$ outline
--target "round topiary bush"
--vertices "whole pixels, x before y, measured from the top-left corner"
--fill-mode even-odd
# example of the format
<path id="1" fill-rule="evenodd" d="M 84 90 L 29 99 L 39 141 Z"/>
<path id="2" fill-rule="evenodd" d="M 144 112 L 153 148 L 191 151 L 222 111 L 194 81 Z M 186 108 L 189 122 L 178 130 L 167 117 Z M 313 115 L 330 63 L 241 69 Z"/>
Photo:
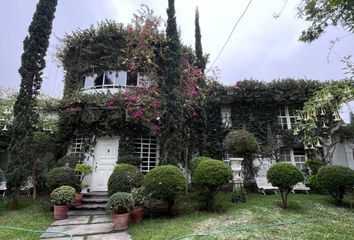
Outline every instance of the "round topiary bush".
<path id="1" fill-rule="evenodd" d="M 257 140 L 252 133 L 242 129 L 243 130 L 236 130 L 229 132 L 225 138 L 224 142 L 224 146 L 227 151 L 233 153 L 234 155 L 243 157 L 247 155 L 253 155 L 259 151 L 259 145 Z"/>
<path id="2" fill-rule="evenodd" d="M 54 168 L 50 170 L 47 176 L 46 181 L 46 185 L 49 191 L 52 191 L 57 188 L 64 185 L 70 186 L 76 189 L 78 189 L 80 184 L 79 178 L 76 174 L 75 170 L 71 168 L 67 167 L 57 167 L 59 168 Z"/>
<path id="3" fill-rule="evenodd" d="M 55 205 L 67 205 L 71 204 L 74 198 L 75 194 L 75 190 L 73 187 L 69 186 L 61 186 L 61 187 L 54 189 L 52 193 L 50 194 L 51 202 Z"/>
<path id="4" fill-rule="evenodd" d="M 109 197 L 109 198 L 106 209 L 107 213 L 112 215 L 117 214 L 124 214 L 134 207 L 134 201 L 130 193 L 122 192 L 118 192 Z"/>
<path id="5" fill-rule="evenodd" d="M 295 166 L 289 163 L 276 163 L 270 167 L 267 173 L 267 178 L 270 183 L 274 186 L 278 187 L 281 195 L 283 204 L 283 208 L 287 208 L 288 206 L 288 195 L 292 190 L 294 186 L 296 183 L 304 181 L 304 176 L 302 172 Z"/>
<path id="6" fill-rule="evenodd" d="M 142 162 L 140 157 L 135 156 L 131 154 L 126 154 L 128 155 L 124 155 L 119 158 L 119 163 L 123 163 L 130 164 L 137 167 L 140 167 L 141 163 Z"/>
<path id="7" fill-rule="evenodd" d="M 215 195 L 217 188 L 229 182 L 232 178 L 232 171 L 224 162 L 220 160 L 208 159 L 201 162 L 196 169 L 194 175 L 194 182 L 200 187 L 201 207 L 209 210 L 213 207 L 215 199 Z"/>
<path id="8" fill-rule="evenodd" d="M 203 156 L 197 156 L 199 157 L 194 157 L 196 158 L 192 159 L 191 164 L 191 171 L 193 175 L 195 171 L 198 166 L 202 161 L 206 160 L 210 160 L 211 158 Z"/>
<path id="9" fill-rule="evenodd" d="M 305 161 L 305 166 L 308 168 L 311 175 L 316 175 L 321 167 L 325 165 L 325 164 L 322 160 L 314 159 L 309 159 Z"/>
<path id="10" fill-rule="evenodd" d="M 108 195 L 111 196 L 115 193 L 118 192 L 129 192 L 134 188 L 138 188 L 142 186 L 144 182 L 144 176 L 141 172 L 137 167 L 130 164 L 118 164 L 115 168 L 108 181 Z"/>
<path id="11" fill-rule="evenodd" d="M 185 177 L 180 169 L 174 166 L 170 165 L 163 166 L 157 167 L 153 169 L 145 175 L 145 191 L 149 194 L 154 198 L 166 201 L 168 204 L 168 210 L 171 215 L 172 209 L 174 204 L 178 197 L 182 195 L 186 189 L 187 181 Z"/>
<path id="12" fill-rule="evenodd" d="M 257 173 L 257 168 L 253 163 L 256 153 L 258 153 L 260 148 L 257 140 L 254 135 L 246 130 L 240 129 L 242 130 L 236 130 L 229 132 L 226 136 L 223 144 L 226 151 L 233 154 L 233 156 L 237 157 L 241 157 L 245 160 L 242 161 L 242 169 L 244 177 L 244 185 L 247 189 L 254 190 L 256 189 L 255 177 Z"/>
<path id="13" fill-rule="evenodd" d="M 317 175 L 317 181 L 320 186 L 324 189 L 329 191 L 329 192 L 335 200 L 337 204 L 341 204 L 346 190 L 352 188 L 354 183 L 354 171 L 347 167 L 341 166 L 331 165 L 333 166 L 325 166 L 320 169 Z"/>

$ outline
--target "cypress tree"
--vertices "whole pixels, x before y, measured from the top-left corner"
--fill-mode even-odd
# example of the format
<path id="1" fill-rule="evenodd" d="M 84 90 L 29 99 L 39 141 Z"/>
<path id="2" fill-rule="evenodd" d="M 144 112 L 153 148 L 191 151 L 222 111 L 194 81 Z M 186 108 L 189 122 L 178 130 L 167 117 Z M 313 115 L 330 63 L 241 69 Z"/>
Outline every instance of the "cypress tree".
<path id="1" fill-rule="evenodd" d="M 202 45 L 201 40 L 201 35 L 199 21 L 199 13 L 198 8 L 196 8 L 195 17 L 195 49 L 197 60 L 196 64 L 198 68 L 202 69 L 203 74 L 205 69 L 206 64 L 206 60 L 203 55 Z"/>
<path id="2" fill-rule="evenodd" d="M 164 77 L 162 85 L 162 94 L 164 106 L 164 109 L 162 129 L 160 140 L 161 140 L 161 164 L 176 164 L 182 161 L 184 149 L 183 145 L 182 122 L 183 113 L 182 108 L 181 101 L 175 89 L 180 85 L 180 71 L 179 67 L 181 56 L 181 46 L 177 29 L 174 4 L 174 0 L 169 0 L 167 12 L 168 17 L 166 30 L 167 44 L 168 48 L 164 58 L 164 64 L 163 73 Z"/>
<path id="3" fill-rule="evenodd" d="M 33 134 L 38 124 L 39 116 L 36 109 L 37 103 L 37 98 L 40 92 L 42 80 L 42 74 L 46 64 L 45 59 L 47 49 L 49 44 L 49 40 L 52 29 L 52 24 L 57 4 L 57 0 L 40 0 L 38 3 L 30 25 L 28 30 L 28 34 L 24 40 L 23 45 L 24 52 L 21 57 L 21 66 L 19 69 L 21 80 L 20 90 L 14 105 L 14 120 L 12 128 L 12 136 L 9 148 L 10 158 L 7 171 L 7 187 L 13 194 L 12 209 L 17 209 L 17 198 L 19 194 L 21 185 L 27 180 L 31 169 L 31 146 L 33 142 Z"/>

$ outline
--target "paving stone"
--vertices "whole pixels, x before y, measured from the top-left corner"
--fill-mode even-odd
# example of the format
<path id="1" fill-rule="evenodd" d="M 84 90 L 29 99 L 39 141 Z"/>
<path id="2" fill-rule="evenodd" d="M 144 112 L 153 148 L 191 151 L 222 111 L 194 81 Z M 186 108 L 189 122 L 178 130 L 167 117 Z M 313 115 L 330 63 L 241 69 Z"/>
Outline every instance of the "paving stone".
<path id="1" fill-rule="evenodd" d="M 97 234 L 104 233 L 108 233 L 114 230 L 113 229 L 112 223 L 98 223 L 96 224 L 87 224 L 75 225 L 55 226 L 49 227 L 46 232 L 60 232 L 67 233 L 73 235 Z M 58 237 L 62 237 L 62 235 L 53 233 L 45 233 L 40 237 L 43 238 Z"/>
<path id="2" fill-rule="evenodd" d="M 103 210 L 71 210 L 68 212 L 68 216 L 82 216 L 99 215 L 106 215 L 106 212 Z"/>
<path id="3" fill-rule="evenodd" d="M 83 224 L 88 223 L 90 216 L 69 216 L 67 219 L 63 220 L 57 220 L 51 225 L 53 226 L 66 225 L 79 224 Z"/>
<path id="4" fill-rule="evenodd" d="M 84 240 L 84 237 L 82 236 L 77 236 L 72 238 L 68 237 L 53 238 L 46 238 L 46 240 Z"/>
<path id="5" fill-rule="evenodd" d="M 93 235 L 87 236 L 87 240 L 132 240 L 132 239 L 128 233 L 124 232 L 118 232 L 120 233 L 103 234 L 97 235 Z"/>
<path id="6" fill-rule="evenodd" d="M 108 222 L 112 222 L 112 218 L 111 216 L 103 215 L 97 215 L 93 217 L 92 223 L 99 223 Z"/>

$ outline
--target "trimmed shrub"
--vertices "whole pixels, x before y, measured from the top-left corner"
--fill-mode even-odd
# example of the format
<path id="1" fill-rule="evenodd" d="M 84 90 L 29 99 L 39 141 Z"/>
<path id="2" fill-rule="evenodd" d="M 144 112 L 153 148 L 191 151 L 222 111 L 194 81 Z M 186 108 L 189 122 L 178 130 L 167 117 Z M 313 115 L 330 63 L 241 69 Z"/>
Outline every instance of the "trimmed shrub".
<path id="1" fill-rule="evenodd" d="M 219 160 L 209 159 L 210 160 L 205 160 L 200 163 L 196 169 L 194 175 L 194 180 L 197 185 L 200 189 L 201 201 L 201 207 L 208 210 L 212 209 L 215 201 L 215 195 L 217 188 L 229 182 L 232 178 L 232 171 L 224 162 Z"/>
<path id="2" fill-rule="evenodd" d="M 128 211 L 134 207 L 134 202 L 132 197 L 130 193 L 122 192 L 118 192 L 109 197 L 109 198 L 106 209 L 107 213 L 111 215 L 118 214 L 124 214 L 130 212 Z"/>
<path id="3" fill-rule="evenodd" d="M 337 204 L 341 204 L 344 196 L 347 189 L 352 189 L 354 182 L 354 171 L 347 167 L 341 166 L 331 165 L 333 166 L 325 166 L 320 169 L 317 175 L 318 184 L 324 189 L 329 191 L 329 192 L 334 199 Z"/>
<path id="4" fill-rule="evenodd" d="M 242 187 L 235 189 L 232 193 L 231 197 L 231 201 L 234 203 L 243 202 L 241 203 L 246 203 L 246 194 L 247 194 L 244 188 Z"/>
<path id="5" fill-rule="evenodd" d="M 79 178 L 76 174 L 75 170 L 71 168 L 67 167 L 58 167 L 50 170 L 47 176 L 46 183 L 46 185 L 49 191 L 52 191 L 57 188 L 65 185 L 70 186 L 76 189 L 78 189 L 80 184 L 79 183 Z"/>
<path id="6" fill-rule="evenodd" d="M 309 170 L 311 175 L 316 175 L 321 167 L 325 165 L 325 164 L 322 160 L 314 159 L 310 159 L 305 161 L 305 165 Z"/>
<path id="7" fill-rule="evenodd" d="M 199 157 L 194 157 L 196 158 L 192 159 L 191 164 L 191 171 L 192 175 L 193 175 L 196 169 L 201 162 L 205 160 L 210 160 L 211 158 L 203 156 L 197 156 Z"/>
<path id="8" fill-rule="evenodd" d="M 311 190 L 311 191 L 319 193 L 323 192 L 323 188 L 320 186 L 317 175 L 310 175 L 306 177 L 306 186 L 308 186 Z"/>
<path id="9" fill-rule="evenodd" d="M 172 215 L 172 210 L 175 203 L 178 197 L 182 195 L 185 191 L 187 183 L 187 181 L 181 170 L 175 166 L 169 165 L 157 167 L 148 172 L 145 176 L 145 189 L 148 194 L 151 194 L 151 197 L 165 201 L 168 203 L 168 212 Z"/>
<path id="10" fill-rule="evenodd" d="M 118 163 L 123 163 L 130 164 L 137 167 L 140 167 L 141 163 L 142 162 L 140 157 L 135 156 L 131 154 L 126 154 L 128 155 L 124 155 L 120 157 L 118 161 L 120 162 Z"/>
<path id="11" fill-rule="evenodd" d="M 117 164 L 115 168 L 108 181 L 108 195 L 111 196 L 115 193 L 118 192 L 129 192 L 134 188 L 138 188 L 142 186 L 144 182 L 144 176 L 137 167 L 130 164 Z"/>
<path id="12" fill-rule="evenodd" d="M 257 173 L 258 169 L 253 163 L 256 153 L 258 153 L 260 148 L 257 140 L 252 133 L 242 129 L 243 130 L 235 130 L 228 133 L 225 138 L 224 142 L 224 146 L 225 150 L 233 154 L 234 156 L 241 157 L 245 160 L 242 161 L 242 169 L 244 177 L 244 186 L 251 190 L 256 190 L 257 188 L 255 181 L 255 177 Z"/>
<path id="13" fill-rule="evenodd" d="M 278 187 L 280 192 L 283 204 L 283 208 L 286 209 L 288 206 L 288 195 L 292 190 L 294 186 L 296 183 L 304 181 L 304 176 L 302 172 L 295 166 L 289 163 L 276 163 L 270 167 L 267 173 L 267 178 L 270 183 L 274 186 Z"/>
<path id="14" fill-rule="evenodd" d="M 75 190 L 73 187 L 69 186 L 61 186 L 61 187 L 54 189 L 52 193 L 50 194 L 51 202 L 55 205 L 67 205 L 71 204 L 75 196 Z"/>

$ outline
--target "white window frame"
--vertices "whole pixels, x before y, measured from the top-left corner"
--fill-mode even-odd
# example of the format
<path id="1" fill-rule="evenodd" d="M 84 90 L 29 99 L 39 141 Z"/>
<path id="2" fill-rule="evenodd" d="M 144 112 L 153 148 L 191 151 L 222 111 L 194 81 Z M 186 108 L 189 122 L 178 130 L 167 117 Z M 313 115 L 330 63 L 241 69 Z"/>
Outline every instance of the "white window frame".
<path id="1" fill-rule="evenodd" d="M 289 153 L 285 155 L 288 157 L 290 156 L 290 161 L 284 161 L 281 156 L 281 154 L 279 151 L 279 155 L 280 161 L 290 163 L 297 167 L 301 171 L 306 169 L 305 164 L 304 166 L 306 159 L 307 161 L 307 157 L 306 153 L 302 154 L 299 154 L 295 155 L 294 153 L 294 149 L 292 148 L 282 148 L 281 150 L 289 151 L 287 152 Z M 303 161 L 299 161 L 295 160 L 298 158 L 303 158 Z"/>
<path id="2" fill-rule="evenodd" d="M 290 111 L 294 109 L 289 109 L 288 105 L 287 107 L 286 105 L 285 107 L 278 110 L 279 115 L 277 116 L 278 124 L 279 128 L 285 130 L 283 129 L 288 129 L 288 130 L 292 129 L 292 119 L 295 123 L 296 117 L 297 116 L 290 115 Z M 285 115 L 283 115 L 281 113 L 283 110 Z"/>
<path id="3" fill-rule="evenodd" d="M 230 128 L 232 127 L 232 123 L 231 108 L 230 106 L 222 106 L 221 109 L 221 115 L 222 127 L 226 128 Z"/>
<path id="4" fill-rule="evenodd" d="M 84 150 L 85 138 L 75 138 L 74 140 L 73 138 L 71 145 L 69 147 L 68 155 L 78 155 L 82 154 L 83 150 Z"/>
<path id="5" fill-rule="evenodd" d="M 99 75 L 96 73 L 85 75 L 84 82 L 84 86 L 83 90 L 95 89 L 110 88 L 123 88 L 130 87 L 128 88 L 141 87 L 147 87 L 149 86 L 149 82 L 147 76 L 141 73 L 137 73 L 137 84 L 135 85 L 127 85 L 128 77 L 128 72 L 126 71 L 121 70 L 117 71 L 107 71 L 103 72 L 103 76 L 102 85 L 96 85 L 95 87 L 95 80 Z M 110 73 L 117 74 L 112 84 L 107 84 L 106 81 L 106 75 Z M 123 83 L 118 83 L 116 80 L 120 77 L 124 78 L 123 79 Z M 141 79 L 146 79 L 146 84 L 142 84 L 140 80 Z"/>
<path id="6" fill-rule="evenodd" d="M 142 161 L 140 168 L 140 170 L 144 173 L 146 173 L 158 166 L 159 162 L 159 151 L 160 153 L 159 144 L 157 140 L 157 139 L 150 136 L 146 137 L 144 137 L 136 138 L 134 142 L 134 153 L 138 156 L 139 156 Z"/>

